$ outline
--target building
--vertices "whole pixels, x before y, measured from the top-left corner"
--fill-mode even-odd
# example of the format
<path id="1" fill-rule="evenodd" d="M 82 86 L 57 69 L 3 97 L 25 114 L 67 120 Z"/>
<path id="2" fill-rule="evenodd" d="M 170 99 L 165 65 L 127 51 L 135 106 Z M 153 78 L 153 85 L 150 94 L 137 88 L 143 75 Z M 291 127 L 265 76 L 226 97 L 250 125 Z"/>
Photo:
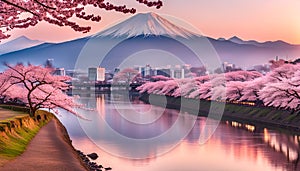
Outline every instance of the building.
<path id="1" fill-rule="evenodd" d="M 66 75 L 65 69 L 63 68 L 56 68 L 53 73 L 53 75 L 64 76 Z"/>
<path id="2" fill-rule="evenodd" d="M 89 81 L 105 81 L 105 68 L 97 67 L 99 68 L 88 68 L 88 77 Z"/>
<path id="3" fill-rule="evenodd" d="M 157 71 L 157 75 L 161 75 L 167 77 L 171 77 L 171 69 L 158 69 Z"/>
<path id="4" fill-rule="evenodd" d="M 45 67 L 50 68 L 54 68 L 53 62 L 54 64 L 54 59 L 47 59 L 45 63 Z"/>
<path id="5" fill-rule="evenodd" d="M 241 70 L 241 68 L 236 66 L 236 65 L 231 63 L 225 62 L 223 62 L 222 65 L 221 73 L 224 72 L 229 72 Z"/>
<path id="6" fill-rule="evenodd" d="M 143 77 L 147 77 L 152 76 L 157 74 L 156 71 L 156 69 L 152 69 L 152 67 L 148 64 L 145 66 L 135 66 L 134 69 L 138 71 L 141 75 Z"/>
<path id="7" fill-rule="evenodd" d="M 177 68 L 173 70 L 171 70 L 171 76 L 172 78 L 176 78 L 180 79 L 181 78 L 185 78 L 185 72 L 184 68 Z"/>
<path id="8" fill-rule="evenodd" d="M 253 69 L 256 71 L 260 72 L 261 74 L 265 74 L 270 71 L 270 65 L 266 64 L 262 64 L 264 65 L 257 65 L 253 66 Z"/>
<path id="9" fill-rule="evenodd" d="M 145 76 L 152 76 L 151 70 L 152 71 L 151 67 L 148 63 L 145 68 L 144 75 Z"/>

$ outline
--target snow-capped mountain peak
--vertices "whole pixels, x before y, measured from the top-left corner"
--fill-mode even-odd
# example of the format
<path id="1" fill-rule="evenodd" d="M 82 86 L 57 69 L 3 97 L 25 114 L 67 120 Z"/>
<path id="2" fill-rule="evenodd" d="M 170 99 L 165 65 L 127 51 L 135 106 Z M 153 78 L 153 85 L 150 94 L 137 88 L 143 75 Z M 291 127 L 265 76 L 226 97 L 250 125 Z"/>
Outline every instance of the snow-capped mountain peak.
<path id="1" fill-rule="evenodd" d="M 197 35 L 197 34 L 191 32 L 184 28 L 177 26 L 166 19 L 154 13 L 139 13 L 141 14 L 137 14 L 130 18 L 116 25 L 94 35 L 95 36 L 104 36 L 121 37 L 125 36 L 129 38 L 130 37 L 134 37 L 142 35 L 147 36 L 153 36 L 167 35 L 173 37 L 179 36 L 181 37 L 188 38 Z"/>

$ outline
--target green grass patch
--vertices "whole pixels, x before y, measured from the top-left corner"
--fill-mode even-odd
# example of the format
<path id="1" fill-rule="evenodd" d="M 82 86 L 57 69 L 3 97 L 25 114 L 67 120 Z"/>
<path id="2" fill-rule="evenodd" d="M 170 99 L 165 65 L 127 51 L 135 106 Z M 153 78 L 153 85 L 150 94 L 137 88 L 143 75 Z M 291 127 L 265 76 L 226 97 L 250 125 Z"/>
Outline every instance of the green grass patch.
<path id="1" fill-rule="evenodd" d="M 38 132 L 42 126 L 43 126 L 48 122 L 41 122 L 41 123 L 34 126 L 32 127 L 34 128 L 21 127 L 23 128 L 18 128 L 14 130 L 17 135 L 11 134 L 7 134 L 7 137 L 0 137 L 0 157 L 2 157 L 6 159 L 11 159 L 17 156 L 18 156 L 24 152 L 28 144 L 32 139 Z"/>
<path id="2" fill-rule="evenodd" d="M 0 160 L 3 159 L 7 159 L 9 160 L 14 158 L 18 156 L 24 152 L 28 144 L 36 134 L 37 134 L 41 127 L 48 123 L 51 118 L 52 118 L 52 114 L 46 111 L 37 111 L 36 115 L 40 115 L 40 119 L 38 123 L 35 118 L 30 118 L 27 113 L 27 115 L 17 115 L 11 118 L 3 119 L 5 120 L 0 120 L 0 131 L 1 131 L 3 135 L 0 135 Z M 29 127 L 24 126 L 23 127 L 21 123 L 25 121 L 24 120 L 30 121 L 28 122 L 31 123 Z M 15 127 L 14 128 L 13 123 L 21 125 L 19 127 Z M 11 132 L 4 132 L 8 127 Z"/>
<path id="3" fill-rule="evenodd" d="M 282 114 L 278 112 L 274 113 L 274 114 L 271 118 L 271 120 L 277 120 L 281 119 Z"/>
<path id="4" fill-rule="evenodd" d="M 298 117 L 298 114 L 292 114 L 285 119 L 289 122 L 290 122 L 294 120 Z"/>
<path id="5" fill-rule="evenodd" d="M 26 147 L 30 141 L 36 134 L 39 131 L 40 127 L 36 126 L 38 127 L 36 127 L 32 129 L 27 129 L 23 128 L 16 131 L 17 133 L 20 137 L 12 136 L 13 135 L 8 135 L 8 139 L 4 139 L 0 140 L 2 142 L 1 145 L 2 150 L 0 152 L 0 156 L 5 158 L 8 159 L 13 158 L 23 153 L 24 150 L 25 152 Z"/>
<path id="6" fill-rule="evenodd" d="M 257 114 L 258 117 L 266 117 L 270 112 L 270 110 L 265 109 L 261 109 Z"/>

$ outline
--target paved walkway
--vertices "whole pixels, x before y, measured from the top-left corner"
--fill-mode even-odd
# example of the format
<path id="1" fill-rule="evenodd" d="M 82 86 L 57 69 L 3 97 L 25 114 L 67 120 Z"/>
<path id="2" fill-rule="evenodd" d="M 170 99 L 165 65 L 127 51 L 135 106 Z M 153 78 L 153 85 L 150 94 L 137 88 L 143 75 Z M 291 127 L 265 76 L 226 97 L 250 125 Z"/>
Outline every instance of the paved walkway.
<path id="1" fill-rule="evenodd" d="M 4 165 L 3 167 L 0 167 L 0 170 L 11 171 L 32 171 L 36 170 L 45 171 L 78 171 L 87 170 L 81 164 L 80 160 L 73 148 L 67 143 L 67 141 L 64 129 L 56 119 L 52 119 L 48 124 L 41 128 L 37 135 L 35 136 L 27 147 L 26 151 L 20 156 Z"/>

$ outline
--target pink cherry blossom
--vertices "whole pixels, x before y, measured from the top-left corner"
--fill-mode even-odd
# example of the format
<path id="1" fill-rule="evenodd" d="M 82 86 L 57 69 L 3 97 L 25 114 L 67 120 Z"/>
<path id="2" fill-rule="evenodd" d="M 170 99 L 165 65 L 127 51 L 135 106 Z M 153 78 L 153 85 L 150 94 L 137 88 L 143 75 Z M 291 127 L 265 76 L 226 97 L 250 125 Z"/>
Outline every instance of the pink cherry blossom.
<path id="1" fill-rule="evenodd" d="M 18 28 L 27 28 L 35 25 L 42 21 L 45 21 L 51 24 L 61 26 L 65 26 L 69 27 L 78 32 L 86 33 L 91 30 L 91 26 L 81 26 L 75 21 L 79 19 L 95 22 L 99 22 L 102 18 L 98 15 L 92 14 L 87 14 L 86 8 L 90 8 L 88 9 L 94 8 L 99 10 L 101 9 L 109 11 L 114 11 L 124 13 L 130 13 L 134 14 L 137 10 L 134 8 L 129 8 L 125 5 L 115 5 L 109 2 L 105 2 L 104 0 L 77 0 L 73 1 L 69 0 L 51 0 L 53 1 L 45 0 L 0 0 L 0 8 L 1 18 L 0 23 L 1 27 L 0 32 L 0 40 L 4 39 L 9 37 L 8 32 L 13 29 Z M 158 9 L 162 7 L 163 3 L 161 0 L 156 1 L 140 0 L 136 0 L 137 3 L 141 3 L 149 7 L 155 7 Z"/>
<path id="2" fill-rule="evenodd" d="M 236 101 L 240 100 L 243 95 L 244 90 L 247 82 L 235 81 L 231 81 L 226 84 L 226 94 L 227 100 L 232 101 Z"/>
<path id="3" fill-rule="evenodd" d="M 300 64 L 285 64 L 285 63 L 277 66 L 270 72 L 265 75 L 263 75 L 255 71 L 238 71 L 221 74 L 217 74 L 185 79 L 178 79 L 166 81 L 150 82 L 143 85 L 138 88 L 139 92 L 144 92 L 165 95 L 167 94 L 176 97 L 182 97 L 198 99 L 223 101 L 227 100 L 227 102 L 247 101 L 252 102 L 260 102 L 256 104 L 263 104 L 267 106 L 271 106 L 283 109 L 286 109 L 295 111 L 300 109 Z"/>
<path id="4" fill-rule="evenodd" d="M 78 115 L 74 109 L 74 108 L 83 106 L 77 103 L 76 103 L 74 98 L 69 96 L 64 92 L 70 87 L 66 82 L 71 80 L 71 78 L 66 76 L 55 76 L 51 74 L 53 70 L 50 68 L 44 68 L 40 66 L 36 66 L 32 65 L 25 66 L 22 64 L 18 64 L 14 66 L 6 65 L 9 68 L 3 72 L 0 76 L 1 84 L 0 88 L 1 96 L 8 100 L 11 99 L 16 99 L 20 100 L 24 103 L 30 108 L 30 113 L 32 117 L 36 110 L 43 108 L 54 109 L 58 107 L 66 110 L 72 113 Z M 5 81 L 5 84 L 2 82 Z"/>
<path id="5" fill-rule="evenodd" d="M 137 80 L 140 76 L 140 75 L 137 70 L 130 68 L 126 68 L 116 74 L 115 75 L 113 78 L 113 83 L 116 84 L 128 84 L 128 85 L 132 83 Z"/>
<path id="6" fill-rule="evenodd" d="M 259 98 L 263 101 L 265 105 L 269 106 L 273 106 L 279 108 L 295 110 L 299 110 L 300 108 L 300 65 L 289 65 L 287 64 L 277 68 L 270 74 L 273 79 L 275 75 L 276 81 L 272 82 L 268 82 L 264 88 L 260 91 L 259 92 Z M 285 71 L 283 72 L 278 72 L 280 71 Z M 290 68 L 290 70 L 287 69 Z"/>

